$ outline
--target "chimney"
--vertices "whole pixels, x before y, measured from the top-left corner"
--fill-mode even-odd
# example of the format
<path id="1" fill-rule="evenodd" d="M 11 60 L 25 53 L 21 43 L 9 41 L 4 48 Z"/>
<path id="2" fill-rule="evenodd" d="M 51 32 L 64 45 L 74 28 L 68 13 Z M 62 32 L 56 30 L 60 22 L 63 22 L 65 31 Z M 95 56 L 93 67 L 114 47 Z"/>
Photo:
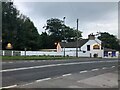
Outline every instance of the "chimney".
<path id="1" fill-rule="evenodd" d="M 93 35 L 93 33 L 89 35 L 88 34 L 88 39 L 91 40 L 95 40 L 95 35 Z"/>

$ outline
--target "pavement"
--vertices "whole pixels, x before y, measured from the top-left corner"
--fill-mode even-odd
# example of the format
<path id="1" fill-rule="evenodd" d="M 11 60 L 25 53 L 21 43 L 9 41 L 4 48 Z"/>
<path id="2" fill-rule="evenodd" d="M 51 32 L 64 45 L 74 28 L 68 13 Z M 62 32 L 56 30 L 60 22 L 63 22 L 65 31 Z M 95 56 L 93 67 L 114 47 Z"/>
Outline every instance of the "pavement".
<path id="1" fill-rule="evenodd" d="M 58 77 L 50 78 L 49 78 L 38 80 L 37 81 L 22 85 L 17 87 L 18 88 L 118 88 L 118 72 L 116 71 L 114 71 L 98 75 L 94 74 L 98 72 L 96 71 L 91 71 L 93 72 L 88 71 L 90 72 L 84 72 L 77 74 L 79 73 L 70 74 L 66 74 Z"/>

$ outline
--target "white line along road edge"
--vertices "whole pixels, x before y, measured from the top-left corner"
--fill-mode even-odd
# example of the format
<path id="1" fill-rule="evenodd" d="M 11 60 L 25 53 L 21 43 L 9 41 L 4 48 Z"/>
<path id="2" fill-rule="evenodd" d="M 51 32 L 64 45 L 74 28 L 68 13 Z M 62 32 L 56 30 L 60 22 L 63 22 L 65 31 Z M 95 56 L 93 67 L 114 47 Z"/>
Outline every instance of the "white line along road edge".
<path id="1" fill-rule="evenodd" d="M 62 77 L 73 75 L 71 74 L 65 74 L 61 76 L 64 76 Z"/>
<path id="2" fill-rule="evenodd" d="M 18 85 L 10 85 L 12 86 L 1 87 L 0 89 L 4 89 L 16 87 Z"/>
<path id="3" fill-rule="evenodd" d="M 77 64 L 75 65 L 80 64 L 93 63 L 98 63 L 98 61 L 88 61 L 90 62 L 79 62 L 69 63 L 55 64 L 48 65 L 36 66 L 30 67 L 16 68 L 12 69 L 0 70 L 0 72 L 7 72 L 20 70 L 35 69 L 38 68 L 51 67 L 56 66 L 69 65 L 73 65 Z M 110 62 L 111 61 L 99 61 L 100 62 Z M 112 62 L 113 62 L 112 60 L 111 63 Z M 114 61 L 114 62 L 115 62 L 116 61 Z"/>

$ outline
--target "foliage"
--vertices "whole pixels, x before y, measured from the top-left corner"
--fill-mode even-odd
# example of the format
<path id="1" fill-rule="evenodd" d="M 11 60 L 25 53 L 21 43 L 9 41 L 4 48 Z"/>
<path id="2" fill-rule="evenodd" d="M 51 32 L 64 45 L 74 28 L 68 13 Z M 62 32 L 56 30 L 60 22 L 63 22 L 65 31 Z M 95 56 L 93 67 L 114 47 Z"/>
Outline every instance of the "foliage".
<path id="1" fill-rule="evenodd" d="M 118 39 L 113 35 L 106 32 L 102 32 L 101 35 L 102 36 L 97 37 L 103 42 L 103 46 L 106 48 L 109 48 L 114 49 L 120 51 L 120 47 Z"/>
<path id="2" fill-rule="evenodd" d="M 62 20 L 55 18 L 48 19 L 46 23 L 48 24 L 45 26 L 45 30 L 49 32 L 43 32 L 40 36 L 38 33 L 36 27 L 35 27 L 33 22 L 26 16 L 22 14 L 17 10 L 13 4 L 13 2 L 2 2 L 2 49 L 6 49 L 7 44 L 10 43 L 12 44 L 14 50 L 24 50 L 24 48 L 27 48 L 27 50 L 32 50 L 47 49 L 51 48 L 51 49 L 56 47 L 54 43 L 56 42 L 60 42 L 65 39 L 66 40 L 69 42 L 71 41 L 75 41 L 77 37 L 77 33 L 78 34 L 78 38 L 80 38 L 82 37 L 81 33 L 83 33 L 80 31 L 65 25 L 63 21 L 64 20 Z M 113 35 L 110 34 L 106 32 L 103 32 L 98 38 L 103 41 L 103 44 L 105 48 L 110 48 L 115 49 L 120 51 L 120 47 L 118 39 Z"/>
<path id="3" fill-rule="evenodd" d="M 2 2 L 2 49 L 5 50 L 8 43 L 11 43 L 13 48 L 13 50 L 24 50 L 26 48 L 28 50 L 37 50 L 41 49 L 56 48 L 55 44 L 53 43 L 57 42 L 61 42 L 61 40 L 65 39 L 69 41 L 77 39 L 76 38 L 76 36 L 78 32 L 78 36 L 81 37 L 81 32 L 69 27 L 69 26 L 64 25 L 63 21 L 59 19 L 55 18 L 48 19 L 47 22 L 47 26 L 44 28 L 50 33 L 48 34 L 45 32 L 43 32 L 40 36 L 38 33 L 36 28 L 33 23 L 29 18 L 22 14 L 17 10 L 13 4 L 13 2 Z"/>
<path id="4" fill-rule="evenodd" d="M 55 18 L 50 18 L 52 19 L 48 19 L 47 22 L 47 26 L 44 27 L 46 27 L 45 30 L 48 30 L 49 35 L 51 36 L 55 43 L 56 42 L 61 42 L 61 40 L 65 40 L 64 39 L 68 41 L 75 40 L 76 40 L 77 36 L 76 38 L 78 32 L 78 38 L 82 37 L 81 32 L 82 34 L 82 32 L 78 30 L 79 31 L 75 30 L 77 29 L 71 28 L 68 26 L 66 26 L 62 20 Z"/>
<path id="5" fill-rule="evenodd" d="M 13 2 L 2 2 L 2 46 L 3 44 L 2 48 L 5 49 L 6 49 L 7 44 L 10 43 L 12 44 L 14 50 L 24 50 L 24 48 L 27 48 L 29 50 L 37 50 L 39 48 L 38 43 L 38 39 L 39 35 L 36 28 L 31 20 L 27 17 L 19 13 L 19 11 L 14 7 Z"/>

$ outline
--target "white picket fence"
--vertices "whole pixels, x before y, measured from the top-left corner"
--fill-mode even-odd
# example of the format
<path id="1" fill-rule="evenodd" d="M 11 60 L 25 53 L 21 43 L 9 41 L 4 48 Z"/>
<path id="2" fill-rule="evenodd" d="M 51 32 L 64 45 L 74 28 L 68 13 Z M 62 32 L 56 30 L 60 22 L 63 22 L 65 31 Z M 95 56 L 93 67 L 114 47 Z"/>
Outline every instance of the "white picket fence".
<path id="1" fill-rule="evenodd" d="M 2 56 L 7 56 L 5 55 L 10 56 L 26 56 L 24 55 L 29 56 L 44 56 L 42 55 L 47 56 L 64 56 L 64 52 L 62 52 L 64 51 L 60 52 L 50 51 L 52 52 L 44 51 L 13 51 L 3 50 L 2 52 Z M 65 51 L 65 56 L 76 56 L 76 51 Z M 90 57 L 90 54 L 88 53 L 84 53 L 79 51 L 78 54 L 78 56 L 83 57 Z"/>
<path id="2" fill-rule="evenodd" d="M 0 50 L 0 55 L 3 56 L 26 56 L 24 55 L 29 56 L 64 56 L 64 52 L 63 51 L 61 52 L 57 52 L 53 51 L 49 52 L 51 51 L 14 51 L 10 50 L 12 51 L 8 50 Z M 90 52 L 83 53 L 82 51 L 78 51 L 78 57 L 90 57 Z M 76 56 L 76 51 L 75 50 L 73 51 L 65 51 L 65 56 Z M 118 58 L 119 54 L 119 52 L 117 52 L 116 55 L 116 57 L 104 57 L 102 54 L 102 58 Z"/>

